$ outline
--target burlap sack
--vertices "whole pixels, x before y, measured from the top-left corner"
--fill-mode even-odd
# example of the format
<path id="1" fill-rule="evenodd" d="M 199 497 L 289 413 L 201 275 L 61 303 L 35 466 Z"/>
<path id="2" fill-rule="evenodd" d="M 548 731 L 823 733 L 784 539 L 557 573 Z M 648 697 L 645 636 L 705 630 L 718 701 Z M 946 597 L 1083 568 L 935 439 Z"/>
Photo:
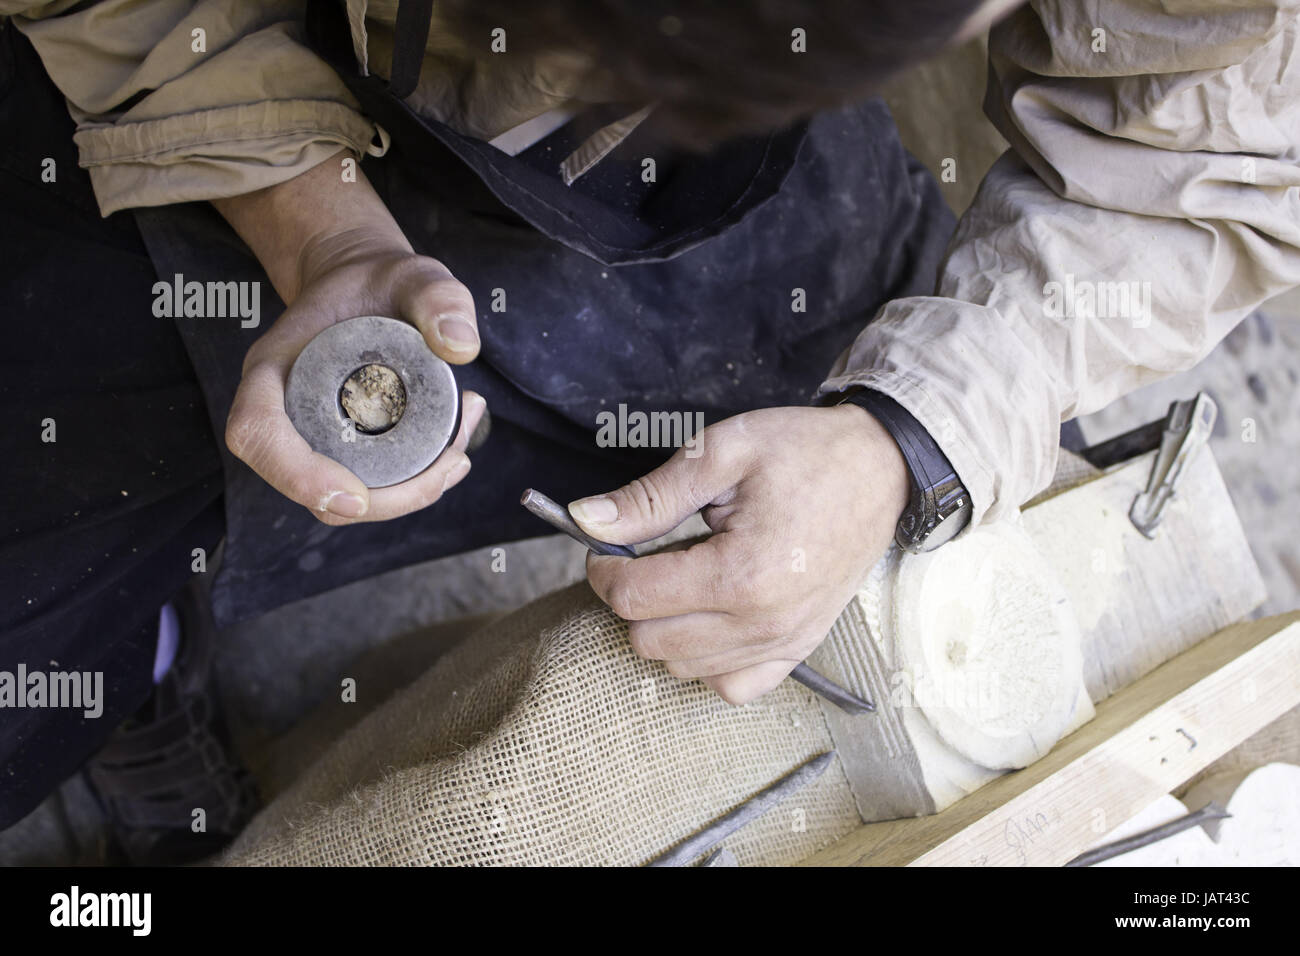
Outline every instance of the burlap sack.
<path id="1" fill-rule="evenodd" d="M 983 529 L 950 546 L 943 560 L 892 552 L 881 560 L 808 663 L 878 705 L 871 715 L 849 716 L 789 679 L 753 704 L 733 708 L 698 681 L 678 681 L 659 663 L 639 659 L 631 649 L 626 626 L 581 583 L 534 602 L 471 637 L 342 735 L 258 816 L 224 857 L 230 864 L 640 864 L 654 858 L 818 754 L 834 750 L 837 756 L 823 776 L 725 842 L 740 864 L 791 864 L 826 846 L 860 823 L 937 812 L 1011 766 L 1021 766 L 1092 715 L 1077 659 L 1067 665 L 1049 693 L 1059 718 L 1045 730 L 1034 723 L 1036 753 L 1018 763 L 978 762 L 981 750 L 1001 751 L 1000 722 L 1035 717 L 1015 710 L 1023 694 L 1003 695 L 998 708 L 971 711 L 968 700 L 916 699 L 912 691 L 925 676 L 903 651 L 927 640 L 942 664 L 953 640 L 1002 651 L 996 667 L 1013 671 L 1022 645 L 1004 646 L 1007 633 L 1045 640 L 1066 598 L 1055 589 L 1021 587 L 1045 575 L 1029 536 L 1011 527 Z M 951 608 L 956 630 L 900 614 L 899 586 L 933 577 L 937 595 L 986 594 L 993 565 L 998 586 L 1031 596 L 1026 601 L 995 601 L 975 614 Z M 990 738 L 941 731 L 954 715 L 970 721 L 988 718 Z M 1077 629 L 1068 637 L 1078 658 Z"/>
<path id="2" fill-rule="evenodd" d="M 309 770 L 265 808 L 223 857 L 229 865 L 436 864 L 639 864 L 651 859 L 833 744 L 817 698 L 791 680 L 753 704 L 734 708 L 698 682 L 675 680 L 660 664 L 635 657 L 621 621 L 582 583 L 536 601 L 471 638 L 341 737 Z M 820 779 L 725 842 L 741 864 L 789 864 L 848 833 L 860 820 L 843 770 L 836 760 Z"/>
<path id="3" fill-rule="evenodd" d="M 1218 514 L 1215 548 L 1253 567 L 1245 540 L 1211 456 L 1201 455 L 1155 542 L 1108 516 L 1146 486 L 1150 455 L 1103 476 L 1078 461 L 1027 512 L 1028 540 L 978 531 L 929 557 L 886 555 L 808 662 L 825 676 L 878 703 L 876 714 L 850 718 L 790 680 L 750 706 L 731 708 L 698 682 L 681 682 L 631 652 L 626 627 L 582 583 L 541 599 L 485 627 L 344 732 L 312 760 L 305 744 L 295 760 L 275 760 L 283 780 L 305 764 L 222 858 L 227 864 L 637 864 L 652 859 L 819 753 L 834 749 L 837 755 L 821 778 L 724 842 L 742 864 L 787 864 L 802 859 L 864 822 L 937 812 L 999 774 L 1005 753 L 990 767 L 974 762 L 999 740 L 951 732 L 953 715 L 978 718 L 976 731 L 1013 740 L 1029 728 L 1040 751 L 1093 715 L 1083 675 L 1063 666 L 1052 706 L 1009 715 L 1005 705 L 1036 696 L 1019 693 L 1023 678 L 1041 667 L 1004 667 L 1007 658 L 1040 661 L 1042 647 L 1015 640 L 1062 630 L 1058 603 L 1090 609 L 1079 643 L 1094 670 L 1131 680 L 1253 608 L 1260 585 L 1221 590 L 1214 562 L 1186 560 L 1204 513 Z M 986 644 L 994 675 L 1012 679 L 982 713 L 969 713 L 970 694 L 927 701 L 925 668 L 975 662 Z M 920 658 L 907 635 L 915 606 L 939 607 L 933 600 L 905 601 L 904 561 L 933 575 L 940 597 L 949 592 L 989 597 L 925 625 Z M 1143 558 L 1103 588 L 1076 552 L 1080 540 Z M 1166 604 L 1151 621 L 1098 613 L 1108 604 L 1128 608 L 1178 578 L 1179 594 L 1202 594 L 1202 600 Z M 990 560 L 1002 566 L 997 587 L 979 586 L 979 575 Z M 1068 589 L 1014 586 L 1057 573 Z M 1054 721 L 1051 733 L 1039 735 L 1045 715 Z M 1116 689 L 1101 680 L 1096 700 Z"/>

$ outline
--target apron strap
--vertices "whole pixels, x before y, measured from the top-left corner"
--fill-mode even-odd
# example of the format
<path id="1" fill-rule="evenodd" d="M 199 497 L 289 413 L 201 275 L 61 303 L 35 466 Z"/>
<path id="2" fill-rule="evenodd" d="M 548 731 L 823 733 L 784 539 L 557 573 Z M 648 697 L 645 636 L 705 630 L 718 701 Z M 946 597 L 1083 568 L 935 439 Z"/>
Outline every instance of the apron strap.
<path id="1" fill-rule="evenodd" d="M 390 92 L 398 98 L 404 99 L 413 93 L 418 84 L 431 22 L 433 0 L 399 0 L 395 23 L 393 59 L 389 85 Z"/>
<path id="2" fill-rule="evenodd" d="M 561 178 L 558 161 L 582 145 L 572 122 L 513 157 L 482 140 L 457 133 L 447 124 L 419 115 L 406 98 L 416 87 L 431 22 L 432 0 L 399 0 L 393 69 L 389 83 L 376 74 L 359 75 L 354 37 L 341 0 L 307 0 L 306 36 L 312 48 L 336 71 L 359 101 L 366 115 L 390 133 L 395 149 L 389 155 L 423 169 L 431 191 L 447 187 L 449 177 L 468 170 L 472 190 L 480 183 L 491 193 L 493 199 L 549 237 L 607 265 L 670 260 L 720 234 L 776 195 L 793 167 L 808 128 L 804 122 L 771 135 L 738 138 L 702 157 L 667 147 L 642 123 L 599 163 L 570 185 Z M 659 182 L 642 180 L 642 158 L 656 156 Z M 449 201 L 464 203 L 465 196 L 452 192 Z M 444 170 L 438 177 L 428 177 L 427 170 Z"/>

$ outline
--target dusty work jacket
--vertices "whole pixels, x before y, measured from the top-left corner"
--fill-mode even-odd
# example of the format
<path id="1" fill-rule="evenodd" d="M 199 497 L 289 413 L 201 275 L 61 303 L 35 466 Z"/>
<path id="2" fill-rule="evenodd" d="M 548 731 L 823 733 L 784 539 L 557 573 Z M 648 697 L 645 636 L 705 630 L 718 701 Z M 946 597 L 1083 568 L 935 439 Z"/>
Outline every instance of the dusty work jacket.
<path id="1" fill-rule="evenodd" d="M 1300 0 L 1031 0 L 992 31 L 987 113 L 1013 147 L 995 164 L 958 228 L 934 294 L 889 302 L 830 371 L 822 393 L 862 384 L 892 395 L 930 429 L 972 493 L 976 524 L 1008 513 L 1046 485 L 1054 471 L 1060 421 L 1098 409 L 1135 387 L 1193 365 L 1259 303 L 1300 283 Z M 301 12 L 297 0 L 99 0 L 0 0 L 0 11 L 30 38 L 77 120 L 80 161 L 89 171 L 102 212 L 235 195 L 292 178 L 343 148 L 382 153 L 387 140 L 332 70 L 304 44 L 296 24 Z M 508 142 L 531 119 L 541 127 L 521 134 L 525 144 L 600 92 L 578 82 L 582 65 L 559 60 L 486 69 L 435 23 L 415 107 L 467 135 Z M 382 74 L 391 56 L 395 0 L 348 0 L 357 60 Z"/>

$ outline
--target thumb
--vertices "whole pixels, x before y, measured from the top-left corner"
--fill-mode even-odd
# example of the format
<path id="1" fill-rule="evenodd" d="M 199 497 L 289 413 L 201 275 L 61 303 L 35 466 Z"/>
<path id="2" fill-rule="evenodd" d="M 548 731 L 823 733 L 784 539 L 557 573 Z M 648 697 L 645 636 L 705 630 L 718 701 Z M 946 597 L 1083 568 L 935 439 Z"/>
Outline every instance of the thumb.
<path id="1" fill-rule="evenodd" d="M 740 481 L 743 472 L 733 457 L 708 452 L 698 457 L 687 457 L 685 448 L 681 448 L 666 462 L 643 477 L 611 492 L 578 500 L 568 506 L 570 514 L 585 532 L 595 538 L 615 544 L 633 544 L 649 540 L 671 531 L 689 517 L 725 494 Z"/>
<path id="2" fill-rule="evenodd" d="M 475 305 L 469 289 L 454 278 L 442 264 L 433 259 L 422 259 L 419 267 L 408 272 L 393 293 L 402 317 L 412 324 L 421 332 L 434 353 L 451 364 L 465 364 L 477 356 L 480 346 Z"/>

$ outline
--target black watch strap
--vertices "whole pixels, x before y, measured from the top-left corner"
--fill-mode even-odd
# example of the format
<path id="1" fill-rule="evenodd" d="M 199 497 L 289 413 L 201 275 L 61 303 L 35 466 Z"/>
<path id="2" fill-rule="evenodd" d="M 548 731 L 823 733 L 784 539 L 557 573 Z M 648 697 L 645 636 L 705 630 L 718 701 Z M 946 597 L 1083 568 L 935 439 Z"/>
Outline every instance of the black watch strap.
<path id="1" fill-rule="evenodd" d="M 839 403 L 857 404 L 874 416 L 897 442 L 909 471 L 911 487 L 909 501 L 897 525 L 895 539 L 900 548 L 912 552 L 930 551 L 949 541 L 969 523 L 972 511 L 970 497 L 951 464 L 929 433 L 911 413 L 889 396 L 871 389 L 859 388 L 844 394 Z"/>

